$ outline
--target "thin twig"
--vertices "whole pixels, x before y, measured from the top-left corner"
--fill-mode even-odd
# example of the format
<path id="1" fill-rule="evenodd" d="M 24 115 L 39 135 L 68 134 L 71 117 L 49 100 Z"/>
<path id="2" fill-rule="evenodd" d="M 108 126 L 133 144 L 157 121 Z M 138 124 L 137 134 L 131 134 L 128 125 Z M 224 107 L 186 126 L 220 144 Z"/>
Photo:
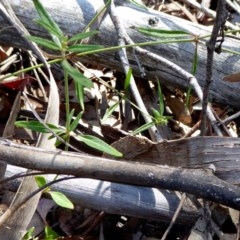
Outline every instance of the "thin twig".
<path id="1" fill-rule="evenodd" d="M 196 1 L 194 0 L 180 0 L 183 2 L 189 5 L 190 5 L 200 11 L 207 15 L 207 16 L 211 17 L 215 19 L 216 17 L 216 12 L 208 8 L 203 6 Z M 234 30 L 239 30 L 239 27 L 236 26 L 228 21 L 227 20 L 226 25 L 227 27 Z"/>
<path id="2" fill-rule="evenodd" d="M 223 34 L 224 29 L 224 25 L 226 21 L 227 17 L 226 3 L 225 0 L 219 0 L 218 2 L 217 9 L 217 13 L 214 25 L 210 39 L 207 43 L 207 54 L 206 73 L 206 77 L 205 84 L 203 92 L 202 111 L 201 126 L 201 134 L 203 137 L 206 133 L 206 115 L 209 97 L 210 86 L 212 82 L 212 77 L 214 52 L 218 49 L 216 49 L 216 44 L 219 32 L 221 31 L 222 33 Z M 220 51 L 221 45 L 224 40 L 224 36 L 222 35 L 221 41 L 219 47 L 218 51 Z"/>
<path id="3" fill-rule="evenodd" d="M 176 72 L 179 75 L 186 79 L 191 87 L 195 92 L 201 102 L 203 98 L 203 95 L 202 90 L 196 78 L 191 74 L 176 64 L 156 54 L 144 49 L 140 47 L 135 47 L 136 52 L 146 58 L 149 58 L 156 62 L 156 64 L 161 64 Z M 222 133 L 216 123 L 217 122 L 215 117 L 210 107 L 208 105 L 207 108 L 207 113 L 206 113 L 211 123 L 213 128 L 218 136 L 222 136 Z M 133 42 L 129 36 L 125 34 L 126 40 L 127 44 L 133 44 Z"/>
<path id="4" fill-rule="evenodd" d="M 113 23 L 117 32 L 118 38 L 118 43 L 120 46 L 124 46 L 126 42 L 125 41 L 127 33 L 126 32 L 123 27 L 115 10 L 115 6 L 113 2 L 111 2 L 110 7 L 110 16 Z M 137 88 L 136 83 L 133 76 L 131 76 L 130 84 L 130 88 L 133 95 L 138 106 L 141 110 L 143 114 L 142 115 L 146 123 L 151 123 L 152 121 L 151 117 L 149 117 L 149 114 L 143 102 L 140 94 Z M 130 68 L 125 48 L 122 48 L 119 52 L 120 58 L 125 74 L 127 74 Z M 158 142 L 163 140 L 162 136 L 161 135 L 155 125 L 151 127 L 150 126 L 149 131 L 152 141 Z"/>
<path id="5" fill-rule="evenodd" d="M 183 193 L 181 199 L 172 219 L 167 229 L 161 239 L 161 240 L 165 240 L 167 236 L 171 230 L 173 226 L 176 221 L 177 218 L 179 214 L 181 209 L 182 209 L 184 201 L 186 200 L 186 193 Z"/>

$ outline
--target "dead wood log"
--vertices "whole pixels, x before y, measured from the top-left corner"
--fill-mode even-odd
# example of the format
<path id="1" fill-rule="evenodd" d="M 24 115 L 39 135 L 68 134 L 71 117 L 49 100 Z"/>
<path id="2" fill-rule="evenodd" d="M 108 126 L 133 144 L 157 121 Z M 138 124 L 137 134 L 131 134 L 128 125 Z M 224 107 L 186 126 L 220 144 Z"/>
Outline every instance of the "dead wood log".
<path id="1" fill-rule="evenodd" d="M 156 27 L 167 29 L 184 30 L 196 36 L 206 35 L 210 33 L 210 29 L 203 26 L 198 25 L 159 12 L 147 11 L 127 5 L 117 7 L 117 12 L 121 17 L 122 22 L 131 38 L 137 43 L 149 41 L 154 41 L 157 39 L 144 36 L 138 33 L 133 27 L 149 27 L 149 20 L 154 17 L 158 18 L 159 22 Z M 87 0 L 53 1 L 42 0 L 43 4 L 66 34 L 72 35 L 81 31 L 92 18 L 102 3 L 102 1 Z M 239 95 L 240 91 L 240 84 L 236 83 L 229 83 L 222 80 L 227 75 L 238 72 L 240 60 L 239 56 L 231 54 L 224 51 L 220 54 L 215 54 L 213 74 L 213 82 L 211 86 L 211 100 L 222 104 L 232 106 L 239 109 L 240 107 Z M 191 71 L 191 67 L 195 45 L 192 43 L 187 43 L 177 44 L 173 43 L 171 44 L 160 44 L 147 47 L 150 50 L 168 59 L 177 64 L 187 71 Z M 172 69 L 156 62 L 143 56 L 139 57 L 146 71 L 146 79 L 155 79 L 156 76 L 161 79 L 163 84 L 177 86 L 184 88 L 188 87 L 188 79 L 185 79 Z M 38 17 L 33 7 L 32 1 L 28 0 L 9 0 L 16 14 L 29 31 L 34 35 L 47 37 L 46 33 L 32 21 Z M 101 44 L 105 46 L 112 46 L 117 44 L 115 29 L 108 16 L 98 26 L 100 33 L 90 41 L 92 43 Z M 93 55 L 85 56 L 82 60 L 86 62 L 99 64 L 116 69 L 121 70 L 117 54 L 114 52 L 106 52 Z M 20 37 L 16 35 L 14 29 L 8 28 L 3 19 L 0 17 L 1 34 L 0 37 L 0 44 L 14 45 L 22 48 L 26 47 Z M 201 86 L 204 85 L 206 66 L 206 49 L 205 44 L 199 44 L 198 51 L 199 59 L 198 68 L 196 76 Z M 239 40 L 226 37 L 223 47 L 234 51 L 238 51 Z M 129 50 L 129 59 L 136 75 L 140 74 L 134 57 Z"/>
<path id="2" fill-rule="evenodd" d="M 127 136 L 112 144 L 116 148 L 121 151 L 125 148 L 133 150 L 124 156 L 124 159 L 140 162 L 151 163 L 187 168 L 206 168 L 212 163 L 216 169 L 215 175 L 221 179 L 236 185 L 240 185 L 240 177 L 239 173 L 240 169 L 240 138 L 216 137 L 196 137 L 177 140 L 165 141 L 158 143 L 154 143 L 146 138 L 140 137 Z M 132 149 L 141 149 L 140 154 Z"/>
<path id="3" fill-rule="evenodd" d="M 15 144 L 6 140 L 0 140 L 0 161 L 10 165 L 19 166 L 29 169 L 42 171 L 49 173 L 73 175 L 80 178 L 88 178 L 133 185 L 157 188 L 186 192 L 208 200 L 213 201 L 240 210 L 240 203 L 239 199 L 240 193 L 240 188 L 227 182 L 221 180 L 205 169 L 187 169 L 142 163 L 142 164 L 124 161 L 119 161 L 103 158 L 99 158 L 82 154 L 76 154 L 59 151 L 55 151 L 22 145 Z"/>
<path id="4" fill-rule="evenodd" d="M 88 208 L 103 211 L 107 213 L 123 215 L 141 218 L 151 220 L 155 220 L 169 222 L 172 218 L 180 201 L 179 196 L 174 192 L 163 190 L 159 190 L 154 188 L 140 187 L 130 185 L 126 185 L 91 179 L 72 179 L 60 182 L 51 186 L 51 190 L 59 191 L 65 194 L 75 204 Z M 196 208 L 192 206 L 190 201 L 186 201 L 177 219 L 177 224 L 189 225 L 195 223 L 200 214 Z M 25 169 L 9 165 L 6 174 L 7 178 L 25 171 Z M 19 180 L 15 180 L 4 186 L 15 192 L 20 182 Z M 48 181 L 52 181 L 55 175 L 47 175 L 46 177 Z M 59 176 L 60 178 L 64 176 Z"/>

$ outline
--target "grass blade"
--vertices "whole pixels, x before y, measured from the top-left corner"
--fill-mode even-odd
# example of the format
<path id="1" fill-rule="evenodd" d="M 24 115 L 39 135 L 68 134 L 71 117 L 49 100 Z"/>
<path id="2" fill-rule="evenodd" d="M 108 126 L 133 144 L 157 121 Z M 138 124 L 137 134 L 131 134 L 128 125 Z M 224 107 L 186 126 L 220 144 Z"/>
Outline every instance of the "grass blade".
<path id="1" fill-rule="evenodd" d="M 180 38 L 184 37 L 191 36 L 190 34 L 184 31 L 178 30 L 168 30 L 162 29 L 148 28 L 144 28 L 140 27 L 136 29 L 143 34 L 159 38 Z"/>
<path id="2" fill-rule="evenodd" d="M 103 46 L 99 45 L 91 45 L 85 44 L 81 44 L 79 45 L 73 45 L 68 47 L 67 50 L 71 52 L 75 52 L 79 53 L 82 52 L 93 51 L 95 50 L 104 48 Z"/>
<path id="3" fill-rule="evenodd" d="M 76 69 L 70 65 L 67 61 L 68 60 L 63 60 L 61 63 L 64 70 L 66 70 L 66 71 L 74 80 L 80 84 L 85 87 L 90 88 L 92 87 L 92 82 L 91 80 L 87 78 L 81 73 Z"/>
<path id="4" fill-rule="evenodd" d="M 130 67 L 129 69 L 125 79 L 124 86 L 124 90 L 127 91 L 129 90 L 131 78 L 132 76 L 132 70 Z"/>
<path id="5" fill-rule="evenodd" d="M 104 152 L 108 154 L 112 155 L 116 157 L 120 157 L 124 156 L 117 150 L 111 146 L 100 139 L 96 137 L 89 135 L 77 135 L 77 139 L 78 138 L 87 145 L 102 152 Z"/>
<path id="6" fill-rule="evenodd" d="M 60 49 L 58 45 L 56 45 L 56 43 L 50 40 L 44 39 L 40 37 L 30 36 L 26 36 L 26 38 L 33 42 L 35 42 L 37 44 L 49 49 L 54 50 L 58 50 L 58 52 L 61 48 Z"/>
<path id="7" fill-rule="evenodd" d="M 68 40 L 69 43 L 82 40 L 83 39 L 90 37 L 99 33 L 99 31 L 90 31 L 88 32 L 80 33 L 73 36 Z"/>
<path id="8" fill-rule="evenodd" d="M 148 123 L 147 123 L 143 125 L 138 128 L 131 134 L 136 135 L 137 135 L 137 134 L 149 129 L 150 127 L 154 126 L 155 123 L 154 122 L 150 122 Z"/>
<path id="9" fill-rule="evenodd" d="M 157 78 L 158 91 L 159 103 L 159 111 L 160 115 L 163 115 L 164 111 L 164 102 L 163 95 L 161 89 L 160 82 Z"/>
<path id="10" fill-rule="evenodd" d="M 104 123 L 110 116 L 115 110 L 119 105 L 120 103 L 120 101 L 119 101 L 114 104 L 109 108 L 107 110 L 102 119 L 102 123 Z"/>
<path id="11" fill-rule="evenodd" d="M 57 38 L 62 39 L 64 38 L 64 34 L 63 33 L 59 27 L 56 23 L 51 17 L 45 9 L 39 0 L 33 0 L 33 2 L 42 22 L 43 22 L 48 25 L 55 29 L 55 34 L 59 37 Z"/>

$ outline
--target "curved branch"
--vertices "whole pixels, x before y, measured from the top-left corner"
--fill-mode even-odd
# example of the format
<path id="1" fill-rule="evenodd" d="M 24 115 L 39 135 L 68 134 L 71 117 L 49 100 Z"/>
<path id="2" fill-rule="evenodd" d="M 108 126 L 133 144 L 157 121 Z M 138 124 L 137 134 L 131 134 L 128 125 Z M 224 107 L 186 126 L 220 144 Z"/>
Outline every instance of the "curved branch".
<path id="1" fill-rule="evenodd" d="M 33 147 L 15 144 L 1 139 L 0 144 L 0 160 L 7 164 L 24 167 L 30 169 L 52 173 L 73 175 L 82 178 L 88 178 L 141 186 L 158 188 L 184 192 L 196 195 L 196 196 L 222 204 L 240 210 L 240 188 L 219 179 L 205 170 L 193 169 L 184 169 L 150 164 L 111 160 L 104 158 L 99 158 L 82 154 L 74 154 L 58 151 L 54 151 Z"/>

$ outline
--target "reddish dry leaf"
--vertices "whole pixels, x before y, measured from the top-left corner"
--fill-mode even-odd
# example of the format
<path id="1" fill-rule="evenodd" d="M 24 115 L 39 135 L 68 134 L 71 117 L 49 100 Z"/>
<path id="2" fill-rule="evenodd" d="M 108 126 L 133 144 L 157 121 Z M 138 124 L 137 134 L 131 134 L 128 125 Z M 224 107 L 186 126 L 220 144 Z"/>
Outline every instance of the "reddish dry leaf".
<path id="1" fill-rule="evenodd" d="M 16 76 L 10 77 L 1 81 L 0 80 L 0 85 L 3 85 L 5 87 L 10 88 L 8 89 L 18 90 L 22 91 L 26 85 L 28 85 L 33 78 L 29 75 L 25 73 L 23 76 Z"/>
<path id="2" fill-rule="evenodd" d="M 225 76 L 223 79 L 223 81 L 234 82 L 240 82 L 240 71 L 239 73 L 235 73 L 230 75 Z"/>

